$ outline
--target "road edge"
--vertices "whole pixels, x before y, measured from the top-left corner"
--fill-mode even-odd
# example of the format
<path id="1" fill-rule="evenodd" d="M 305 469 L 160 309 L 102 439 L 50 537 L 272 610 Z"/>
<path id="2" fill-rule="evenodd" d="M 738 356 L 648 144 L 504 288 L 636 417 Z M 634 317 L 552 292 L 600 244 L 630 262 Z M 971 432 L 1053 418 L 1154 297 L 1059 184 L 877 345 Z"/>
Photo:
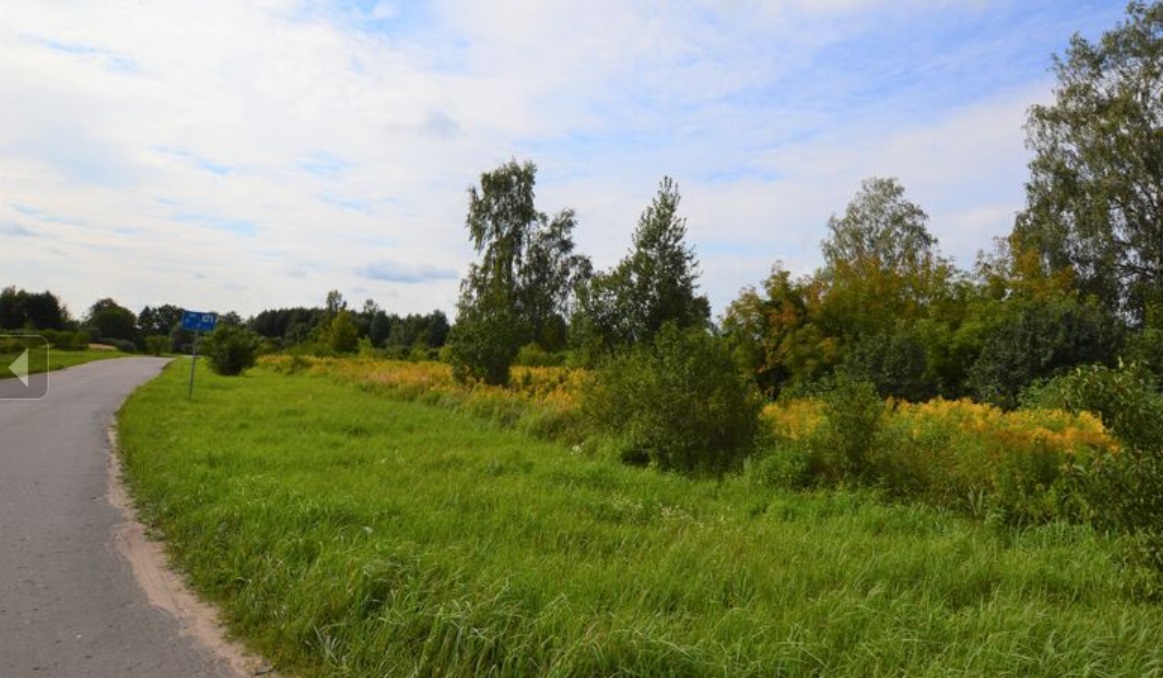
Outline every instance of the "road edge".
<path id="1" fill-rule="evenodd" d="M 119 452 L 116 422 L 107 425 L 107 500 L 121 515 L 121 520 L 114 528 L 112 538 L 117 551 L 131 567 L 135 580 L 151 605 L 167 613 L 178 621 L 180 635 L 188 638 L 240 678 L 255 676 L 279 678 L 269 662 L 245 649 L 241 644 L 230 639 L 219 622 L 220 616 L 216 608 L 198 597 L 186 584 L 183 578 L 171 568 L 162 543 L 148 537 L 145 526 L 138 520 L 135 509 L 123 481 L 123 468 Z"/>

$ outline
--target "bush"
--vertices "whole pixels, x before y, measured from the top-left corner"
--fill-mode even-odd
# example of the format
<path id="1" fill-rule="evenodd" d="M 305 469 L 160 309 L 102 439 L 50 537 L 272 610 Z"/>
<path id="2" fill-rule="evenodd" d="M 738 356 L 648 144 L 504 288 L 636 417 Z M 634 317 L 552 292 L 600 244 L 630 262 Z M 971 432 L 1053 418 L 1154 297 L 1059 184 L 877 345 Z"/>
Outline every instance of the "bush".
<path id="1" fill-rule="evenodd" d="M 917 402 L 928 400 L 937 394 L 937 385 L 929 378 L 926 351 L 919 335 L 911 326 L 902 326 L 886 332 L 869 336 L 856 343 L 846 357 L 843 371 L 854 379 L 870 381 L 882 398 L 892 397 Z"/>
<path id="2" fill-rule="evenodd" d="M 530 343 L 521 347 L 516 356 L 515 364 L 519 366 L 532 367 L 555 367 L 565 365 L 565 353 L 551 353 L 542 348 L 538 343 Z"/>
<path id="3" fill-rule="evenodd" d="M 724 343 L 700 330 L 681 330 L 667 324 L 652 343 L 642 345 L 608 360 L 585 390 L 582 407 L 586 421 L 602 435 L 625 441 L 627 448 L 621 456 L 625 460 L 646 459 L 658 468 L 686 472 L 723 472 L 739 463 L 753 448 L 762 401 L 753 384 L 737 373 Z"/>
<path id="4" fill-rule="evenodd" d="M 839 375 L 833 389 L 824 395 L 824 423 L 813 436 L 813 451 L 822 458 L 816 462 L 824 467 L 819 470 L 834 480 L 865 477 L 870 472 L 869 461 L 876 444 L 878 435 L 883 425 L 885 405 L 871 382 Z"/>
<path id="5" fill-rule="evenodd" d="M 36 332 L 41 336 L 49 343 L 52 348 L 60 350 L 83 350 L 88 347 L 89 341 L 89 335 L 84 332 L 50 330 L 40 330 Z"/>
<path id="6" fill-rule="evenodd" d="M 237 376 L 256 363 L 260 341 L 258 335 L 241 326 L 219 324 L 217 328 L 199 342 L 199 352 L 207 358 L 213 371 L 224 376 Z"/>
<path id="7" fill-rule="evenodd" d="M 131 341 L 123 339 L 111 338 L 98 338 L 93 343 L 104 345 L 111 346 L 122 352 L 129 353 L 136 353 L 137 349 L 136 345 Z"/>
<path id="8" fill-rule="evenodd" d="M 1135 559 L 1163 573 L 1163 394 L 1155 391 L 1155 374 L 1137 365 L 1121 366 L 1117 369 L 1088 366 L 1027 391 L 1022 399 L 1027 406 L 1056 407 L 1073 411 L 1088 411 L 1100 415 L 1105 425 L 1126 445 L 1118 453 L 1100 457 L 1088 468 L 1081 469 L 1079 480 L 1085 497 L 1087 517 L 1102 527 L 1111 528 L 1134 535 Z"/>
<path id="9" fill-rule="evenodd" d="M 1096 305 L 1066 297 L 1036 302 L 1015 302 L 997 324 L 986 333 L 980 355 L 968 372 L 968 387 L 977 399 L 1009 409 L 1016 408 L 1021 391 L 1037 380 L 1060 375 L 1079 365 L 1096 364 L 1113 364 L 1123 341 L 1123 326 L 1112 314 Z"/>
<path id="10" fill-rule="evenodd" d="M 171 342 L 169 337 L 165 335 L 154 335 L 146 338 L 146 349 L 149 354 L 156 356 L 160 356 L 169 350 Z"/>
<path id="11" fill-rule="evenodd" d="M 507 385 L 510 377 L 510 368 L 517 355 L 520 333 L 519 322 L 510 313 L 503 311 L 463 314 L 451 331 L 448 342 L 454 378 L 460 382 L 481 381 L 490 385 Z"/>
<path id="12" fill-rule="evenodd" d="M 1155 390 L 1153 375 L 1136 365 L 1120 366 L 1116 369 L 1095 365 L 1078 368 L 1072 372 L 1026 390 L 1022 396 L 1022 404 L 1027 408 L 1060 409 L 1076 413 L 1086 411 L 1100 416 L 1104 425 L 1124 443 L 1132 447 L 1143 449 L 1163 449 L 1163 396 Z"/>

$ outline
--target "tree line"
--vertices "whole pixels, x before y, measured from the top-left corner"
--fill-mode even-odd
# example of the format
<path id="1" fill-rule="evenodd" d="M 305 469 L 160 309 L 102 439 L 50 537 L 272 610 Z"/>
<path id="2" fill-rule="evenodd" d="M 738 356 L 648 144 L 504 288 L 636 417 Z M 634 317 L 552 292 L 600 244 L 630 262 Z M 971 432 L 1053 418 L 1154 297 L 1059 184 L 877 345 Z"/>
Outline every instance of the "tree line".
<path id="1" fill-rule="evenodd" d="M 1013 408 L 1027 386 L 1082 365 L 1135 362 L 1159 377 L 1163 373 L 1163 3 L 1130 3 L 1125 20 L 1093 43 L 1076 35 L 1063 56 L 1054 56 L 1055 101 L 1030 108 L 1026 125 L 1031 159 L 1026 204 L 1007 233 L 968 270 L 960 269 L 940 251 L 923 207 L 910 200 L 897 178 L 867 178 L 843 212 L 830 218 L 822 245 L 823 267 L 798 277 L 776 262 L 768 279 L 744 289 L 714 324 L 706 298 L 697 292 L 698 262 L 686 236 L 677 183 L 666 177 L 640 217 L 627 255 L 609 271 L 595 271 L 589 259 L 573 249 L 574 211 L 567 208 L 550 217 L 534 206 L 535 165 L 512 161 L 482 175 L 470 192 L 466 228 L 479 257 L 463 280 L 449 354 L 459 377 L 503 384 L 524 345 L 550 352 L 567 349 L 575 363 L 589 365 L 653 339 L 664 325 L 699 329 L 722 342 L 738 366 L 770 397 L 816 389 L 841 375 L 871 382 L 881 396 L 912 400 L 969 397 Z"/>
<path id="2" fill-rule="evenodd" d="M 432 358 L 445 343 L 450 329 L 447 316 L 437 309 L 428 314 L 399 314 L 386 312 L 373 299 L 367 299 L 360 310 L 351 310 L 339 291 L 328 292 L 324 306 L 267 309 L 245 320 L 234 311 L 218 314 L 218 325 L 242 329 L 253 335 L 259 351 L 301 350 L 317 353 L 352 353 L 360 349 L 379 351 L 387 356 Z M 127 352 L 190 353 L 194 339 L 193 333 L 180 327 L 183 309 L 173 304 L 146 306 L 136 313 L 110 298 L 102 298 L 93 303 L 80 318 L 74 318 L 58 296 L 51 291 L 33 292 L 11 286 L 0 290 L 0 330 L 11 332 L 25 331 L 45 335 L 54 347 L 62 349 L 81 349 L 92 343 L 111 345 Z"/>

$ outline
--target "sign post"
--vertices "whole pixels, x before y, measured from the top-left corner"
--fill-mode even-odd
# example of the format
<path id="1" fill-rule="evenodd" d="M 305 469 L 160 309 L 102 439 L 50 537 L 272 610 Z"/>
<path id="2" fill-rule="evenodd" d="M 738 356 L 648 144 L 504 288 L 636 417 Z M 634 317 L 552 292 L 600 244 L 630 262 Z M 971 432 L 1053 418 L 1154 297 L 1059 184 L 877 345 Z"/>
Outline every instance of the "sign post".
<path id="1" fill-rule="evenodd" d="M 216 314 L 185 310 L 182 315 L 181 328 L 194 332 L 194 340 L 192 352 L 192 360 L 188 391 L 188 398 L 192 398 L 192 394 L 194 385 L 195 371 L 198 354 L 198 342 L 201 332 L 209 332 L 215 328 L 217 320 Z"/>

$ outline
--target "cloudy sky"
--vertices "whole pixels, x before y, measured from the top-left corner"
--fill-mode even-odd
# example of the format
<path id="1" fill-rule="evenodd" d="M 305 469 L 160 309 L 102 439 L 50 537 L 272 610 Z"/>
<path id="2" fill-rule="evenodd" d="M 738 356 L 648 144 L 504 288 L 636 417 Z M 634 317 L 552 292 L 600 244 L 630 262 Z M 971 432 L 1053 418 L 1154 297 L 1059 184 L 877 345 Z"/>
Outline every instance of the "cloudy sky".
<path id="1" fill-rule="evenodd" d="M 473 0 L 316 2 L 312 0 L 5 0 L 0 7 L 0 284 L 57 292 L 78 317 L 98 297 L 111 296 L 134 310 L 161 303 L 250 314 L 272 307 L 321 304 L 329 289 L 338 289 L 356 306 L 369 297 L 394 312 L 454 311 L 459 276 L 474 257 L 465 233 L 466 190 L 485 171 L 513 158 L 538 164 L 537 202 L 542 211 L 577 210 L 579 247 L 605 269 L 625 253 L 637 218 L 665 174 L 679 181 L 690 237 L 702 264 L 702 284 L 718 315 L 743 286 L 759 283 L 777 259 L 797 273 L 816 268 L 829 215 L 842 211 L 864 177 L 896 176 L 928 214 L 943 251 L 965 266 L 1009 228 L 1022 203 L 1027 157 L 1022 126 L 1027 108 L 1052 96 L 1051 59 L 1076 31 L 1093 40 L 1121 19 L 1124 2 L 1111 0 L 584 0 Z"/>

